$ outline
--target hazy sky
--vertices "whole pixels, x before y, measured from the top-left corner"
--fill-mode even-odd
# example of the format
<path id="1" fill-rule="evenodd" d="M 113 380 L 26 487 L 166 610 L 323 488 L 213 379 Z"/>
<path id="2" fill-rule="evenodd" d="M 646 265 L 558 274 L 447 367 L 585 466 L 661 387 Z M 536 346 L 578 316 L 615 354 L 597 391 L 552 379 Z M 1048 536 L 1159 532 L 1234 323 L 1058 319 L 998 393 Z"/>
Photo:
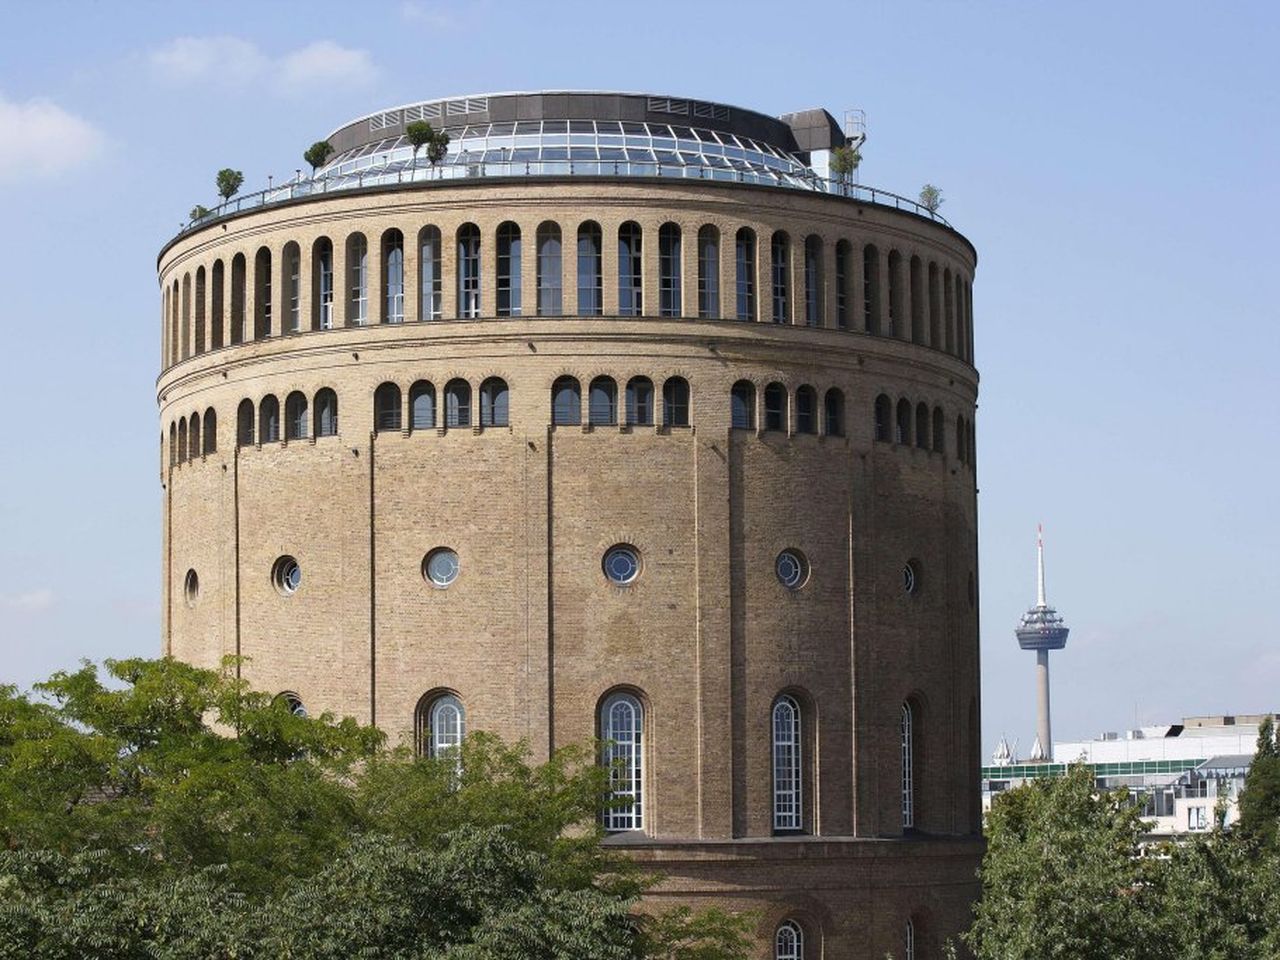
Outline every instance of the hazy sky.
<path id="1" fill-rule="evenodd" d="M 1201 712 L 1280 710 L 1280 525 L 1277 504 L 1280 337 L 1280 7 L 1273 3 L 690 3 L 240 3 L 7 3 L 0 38 L 0 402 L 6 416 L 0 485 L 0 682 L 26 683 L 83 658 L 159 653 L 160 542 L 154 383 L 159 360 L 156 254 L 194 203 L 213 203 L 213 172 L 225 165 L 245 171 L 247 192 L 294 173 L 304 148 L 354 116 L 410 101 L 454 94 L 546 88 L 650 90 L 724 101 L 776 114 L 813 106 L 868 112 L 862 181 L 912 196 L 926 180 L 944 188 L 943 213 L 976 244 L 980 259 L 974 290 L 977 363 L 982 377 L 978 423 L 984 742 L 1020 736 L 1024 755 L 1034 730 L 1033 655 L 1018 651 L 1012 627 L 1034 596 L 1034 525 L 1046 523 L 1049 594 L 1073 627 L 1068 650 L 1054 655 L 1055 732 L 1060 740 Z"/>

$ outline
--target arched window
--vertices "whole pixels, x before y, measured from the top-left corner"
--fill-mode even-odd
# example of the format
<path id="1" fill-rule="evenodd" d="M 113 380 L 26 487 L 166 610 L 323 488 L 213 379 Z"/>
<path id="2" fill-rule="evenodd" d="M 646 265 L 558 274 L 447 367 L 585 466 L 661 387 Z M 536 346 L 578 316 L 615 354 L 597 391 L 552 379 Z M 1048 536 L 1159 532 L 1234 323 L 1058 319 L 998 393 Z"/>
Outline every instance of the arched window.
<path id="1" fill-rule="evenodd" d="M 224 295 L 225 271 L 222 259 L 218 259 L 214 262 L 211 273 L 210 342 L 210 349 L 221 348 L 224 344 Z"/>
<path id="2" fill-rule="evenodd" d="M 643 426 L 652 426 L 654 422 L 654 389 L 651 380 L 646 377 L 635 377 L 628 381 L 626 388 L 626 421 L 628 425 Z"/>
<path id="3" fill-rule="evenodd" d="M 835 250 L 836 262 L 836 321 L 838 329 L 849 329 L 852 300 L 852 250 L 850 242 L 843 239 L 837 242 Z"/>
<path id="4" fill-rule="evenodd" d="M 772 712 L 773 810 L 773 830 L 778 831 L 798 831 L 803 829 L 801 711 L 798 703 L 792 696 L 782 695 L 775 701 Z"/>
<path id="5" fill-rule="evenodd" d="M 956 421 L 956 457 L 962 463 L 967 462 L 967 432 L 964 417 L 959 415 Z"/>
<path id="6" fill-rule="evenodd" d="M 752 321 L 756 320 L 755 295 L 756 253 L 756 241 L 754 232 L 748 228 L 744 227 L 738 230 L 735 237 L 735 281 L 736 319 L 743 321 Z"/>
<path id="7" fill-rule="evenodd" d="M 280 428 L 280 412 L 278 399 L 273 395 L 266 395 L 259 404 L 259 419 L 258 440 L 259 444 L 277 442 L 281 439 Z"/>
<path id="8" fill-rule="evenodd" d="M 217 418 L 216 411 L 211 407 L 205 411 L 203 421 L 203 451 L 206 456 L 217 452 Z"/>
<path id="9" fill-rule="evenodd" d="M 669 222 L 662 225 L 659 230 L 659 297 L 660 315 L 666 317 L 677 317 L 682 315 L 682 266 L 681 231 L 678 225 Z"/>
<path id="10" fill-rule="evenodd" d="M 255 299 L 254 306 L 253 339 L 258 340 L 267 338 L 271 335 L 272 317 L 272 256 L 269 248 L 263 247 L 256 252 L 254 270 L 254 281 Z"/>
<path id="11" fill-rule="evenodd" d="M 301 283 L 301 256 L 299 244 L 291 240 L 284 247 L 281 255 L 283 288 L 282 293 L 282 332 L 287 333 L 297 333 L 302 331 L 302 321 L 300 311 Z"/>
<path id="12" fill-rule="evenodd" d="M 928 298 L 928 344 L 936 349 L 941 349 L 943 342 L 941 332 L 941 310 L 942 306 L 940 274 L 936 262 L 930 261 L 928 265 L 927 276 Z"/>
<path id="13" fill-rule="evenodd" d="M 246 260 L 243 253 L 238 253 L 232 258 L 231 273 L 230 319 L 229 341 L 233 345 L 241 343 L 244 335 L 244 318 L 246 287 Z"/>
<path id="14" fill-rule="evenodd" d="M 771 322 L 783 324 L 790 322 L 789 308 L 790 302 L 790 243 L 788 235 L 783 231 L 778 231 L 773 234 L 771 242 Z"/>
<path id="15" fill-rule="evenodd" d="M 411 386 L 410 393 L 411 429 L 415 431 L 433 429 L 436 424 L 436 392 L 433 384 L 429 381 L 421 380 L 416 382 Z"/>
<path id="16" fill-rule="evenodd" d="M 963 289 L 963 282 L 957 269 L 954 278 L 955 290 L 954 295 L 956 319 L 956 354 L 960 359 L 965 359 L 965 344 L 966 340 Z"/>
<path id="17" fill-rule="evenodd" d="M 964 305 L 966 320 L 966 358 L 972 365 L 974 358 L 974 336 L 972 290 L 970 282 L 966 281 L 964 285 Z"/>
<path id="18" fill-rule="evenodd" d="M 891 438 L 891 423 L 892 415 L 891 402 L 887 395 L 881 394 L 876 397 L 874 408 L 874 439 L 878 441 L 889 442 Z"/>
<path id="19" fill-rule="evenodd" d="M 952 273 L 948 267 L 943 272 L 943 291 L 945 352 L 954 355 L 956 347 L 955 314 L 954 307 Z"/>
<path id="20" fill-rule="evenodd" d="M 915 960 L 916 956 L 915 945 L 915 929 L 913 919 L 908 919 L 904 929 L 904 960 Z"/>
<path id="21" fill-rule="evenodd" d="M 238 446 L 252 446 L 254 442 L 255 413 L 254 406 L 251 400 L 245 399 L 238 405 L 237 416 L 237 426 L 236 441 Z"/>
<path id="22" fill-rule="evenodd" d="M 755 387 L 750 381 L 742 380 L 735 383 L 731 390 L 731 420 L 730 427 L 738 429 L 755 429 Z"/>
<path id="23" fill-rule="evenodd" d="M 169 466 L 172 467 L 177 464 L 179 454 L 177 440 L 177 423 L 171 422 L 169 430 Z"/>
<path id="24" fill-rule="evenodd" d="M 930 449 L 930 413 L 927 404 L 920 402 L 916 408 L 915 431 L 915 445 L 919 448 L 926 450 Z"/>
<path id="25" fill-rule="evenodd" d="M 774 382 L 767 385 L 764 392 L 764 430 L 769 431 L 785 431 L 787 427 L 787 393 L 782 384 Z"/>
<path id="26" fill-rule="evenodd" d="M 428 225 L 419 232 L 419 272 L 420 276 L 419 305 L 419 318 L 423 320 L 439 319 L 442 315 L 441 233 L 436 226 Z"/>
<path id="27" fill-rule="evenodd" d="M 811 386 L 803 385 L 796 390 L 796 432 L 803 434 L 816 434 L 818 427 L 816 392 Z"/>
<path id="28" fill-rule="evenodd" d="M 552 388 L 552 425 L 579 425 L 581 421 L 580 387 L 577 379 L 567 376 L 562 376 L 555 381 Z"/>
<path id="29" fill-rule="evenodd" d="M 720 235 L 718 229 L 711 225 L 704 225 L 699 231 L 697 240 L 698 292 L 698 318 L 718 319 L 720 315 L 719 276 L 719 249 Z"/>
<path id="30" fill-rule="evenodd" d="M 469 427 L 471 423 L 471 388 L 469 382 L 459 378 L 455 378 L 447 383 L 445 389 L 445 428 L 456 428 Z"/>
<path id="31" fill-rule="evenodd" d="M 592 221 L 587 221 L 580 225 L 578 232 L 577 263 L 577 291 L 578 295 L 577 312 L 579 316 L 599 316 L 603 311 L 602 286 L 602 235 L 600 225 Z"/>
<path id="32" fill-rule="evenodd" d="M 480 258 L 481 236 L 479 229 L 475 224 L 467 223 L 459 227 L 457 233 L 457 312 L 459 318 L 470 319 L 479 318 L 481 309 L 481 275 Z"/>
<path id="33" fill-rule="evenodd" d="M 200 458 L 202 454 L 202 449 L 200 432 L 201 428 L 201 419 L 198 412 L 193 412 L 189 419 L 189 434 L 188 459 L 195 460 Z"/>
<path id="34" fill-rule="evenodd" d="M 911 338 L 914 343 L 921 344 L 925 343 L 925 314 L 926 294 L 924 284 L 924 273 L 921 259 L 913 254 L 909 262 L 909 287 L 911 294 Z"/>
<path id="35" fill-rule="evenodd" d="M 336 436 L 338 432 L 338 403 L 336 393 L 330 388 L 324 388 L 317 392 L 315 399 L 315 437 L 322 437 Z"/>
<path id="36" fill-rule="evenodd" d="M 690 391 L 688 382 L 682 377 L 670 377 L 664 382 L 663 389 L 664 412 L 663 423 L 665 427 L 688 427 L 690 422 L 689 414 L 690 402 Z"/>
<path id="37" fill-rule="evenodd" d="M 910 445 L 912 437 L 912 408 L 910 402 L 903 397 L 898 403 L 896 409 L 895 433 L 894 442 L 898 444 Z"/>
<path id="38" fill-rule="evenodd" d="M 602 762 L 609 770 L 610 792 L 613 803 L 603 812 L 604 828 L 609 831 L 643 830 L 643 709 L 638 699 L 629 693 L 619 692 L 608 697 L 600 707 L 600 736 L 603 743 Z"/>
<path id="39" fill-rule="evenodd" d="M 828 436 L 844 436 L 844 399 L 843 394 L 838 388 L 829 388 L 824 397 L 824 434 Z"/>
<path id="40" fill-rule="evenodd" d="M 890 251 L 888 258 L 889 297 L 888 308 L 888 328 L 885 332 L 889 336 L 900 336 L 904 331 L 905 318 L 903 308 L 903 299 L 902 256 L 896 249 Z"/>
<path id="41" fill-rule="evenodd" d="M 286 440 L 304 439 L 308 436 L 309 418 L 309 407 L 306 395 L 298 391 L 294 391 L 286 397 Z"/>
<path id="42" fill-rule="evenodd" d="M 640 226 L 631 220 L 620 225 L 618 236 L 618 282 L 619 314 L 623 316 L 640 316 L 643 312 L 642 283 L 642 232 Z"/>
<path id="43" fill-rule="evenodd" d="M 945 434 L 945 416 L 942 408 L 940 406 L 933 409 L 932 430 L 933 450 L 937 452 L 945 455 L 946 451 Z"/>
<path id="44" fill-rule="evenodd" d="M 785 920 L 777 929 L 775 936 L 774 960 L 804 960 L 803 934 L 801 927 L 794 920 Z"/>
<path id="45" fill-rule="evenodd" d="M 459 751 L 465 735 L 465 711 L 460 700 L 454 693 L 429 694 L 421 699 L 415 711 L 415 740 L 419 755 L 433 757 L 443 757 Z"/>
<path id="46" fill-rule="evenodd" d="M 522 307 L 522 280 L 521 232 L 517 224 L 507 220 L 498 226 L 496 237 L 496 315 L 501 316 L 520 316 Z"/>
<path id="47" fill-rule="evenodd" d="M 335 291 L 333 249 L 332 241 L 326 237 L 320 237 L 314 243 L 312 249 L 312 320 L 311 325 L 313 330 L 327 330 L 333 328 L 335 322 L 334 311 Z"/>
<path id="48" fill-rule="evenodd" d="M 181 418 L 178 422 L 176 450 L 176 455 L 179 463 L 183 463 L 187 461 L 189 454 L 187 431 L 187 422 L 185 418 Z"/>
<path id="49" fill-rule="evenodd" d="M 390 382 L 385 382 L 376 389 L 374 397 L 375 432 L 399 431 L 402 427 L 401 396 L 401 390 L 397 384 Z"/>
<path id="50" fill-rule="evenodd" d="M 588 413 L 588 422 L 592 425 L 612 425 L 616 423 L 616 383 L 611 377 L 600 376 L 592 380 L 589 386 Z"/>
<path id="51" fill-rule="evenodd" d="M 183 359 L 191 356 L 191 275 L 187 273 L 182 277 L 181 296 L 181 355 Z"/>
<path id="52" fill-rule="evenodd" d="M 401 230 L 393 228 L 384 232 L 381 242 L 382 250 L 382 277 L 384 293 L 382 322 L 395 324 L 404 322 L 405 317 L 404 246 L 404 238 Z"/>
<path id="53" fill-rule="evenodd" d="M 548 221 L 539 226 L 537 236 L 538 251 L 537 270 L 538 304 L 537 313 L 541 316 L 560 316 L 563 312 L 562 281 L 562 244 L 560 227 L 556 223 Z"/>
<path id="54" fill-rule="evenodd" d="M 504 427 L 509 425 L 509 393 L 507 383 L 502 378 L 492 377 L 482 382 L 480 389 L 480 427 Z"/>
<path id="55" fill-rule="evenodd" d="M 273 703 L 277 703 L 283 706 L 293 717 L 306 718 L 308 715 L 305 705 L 299 696 L 295 692 L 287 691 L 278 695 L 274 698 Z"/>
<path id="56" fill-rule="evenodd" d="M 346 249 L 348 286 L 347 299 L 347 325 L 364 326 L 368 321 L 368 243 L 363 233 L 355 233 L 347 238 Z"/>
<path id="57" fill-rule="evenodd" d="M 195 276 L 194 331 L 194 353 L 198 355 L 204 352 L 206 335 L 206 313 L 205 309 L 206 297 L 206 271 L 204 266 L 198 266 Z"/>
<path id="58" fill-rule="evenodd" d="M 902 824 L 904 831 L 914 828 L 916 820 L 914 781 L 914 767 L 916 756 L 915 710 L 911 701 L 904 701 L 901 707 L 900 726 L 901 748 L 901 796 Z"/>
<path id="59" fill-rule="evenodd" d="M 863 250 L 863 319 L 865 332 L 880 335 L 880 287 L 879 254 L 875 245 L 866 245 Z"/>
<path id="60" fill-rule="evenodd" d="M 823 244 L 821 238 L 816 235 L 809 235 L 805 241 L 805 317 L 806 325 L 815 327 L 823 324 L 825 310 L 823 284 Z"/>

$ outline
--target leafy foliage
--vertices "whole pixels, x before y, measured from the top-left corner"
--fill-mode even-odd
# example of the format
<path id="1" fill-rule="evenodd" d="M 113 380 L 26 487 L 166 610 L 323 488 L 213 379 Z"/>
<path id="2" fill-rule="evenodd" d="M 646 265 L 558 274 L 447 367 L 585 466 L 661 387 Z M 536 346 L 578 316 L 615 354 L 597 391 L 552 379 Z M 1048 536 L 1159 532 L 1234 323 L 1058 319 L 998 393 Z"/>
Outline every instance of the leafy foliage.
<path id="1" fill-rule="evenodd" d="M 196 221 L 208 215 L 210 211 L 204 205 L 196 204 L 190 212 L 189 217 L 190 221 Z"/>
<path id="2" fill-rule="evenodd" d="M 414 121 L 405 126 L 405 135 L 413 147 L 415 162 L 420 149 L 425 147 L 428 161 L 434 167 L 445 158 L 451 138 L 447 132 L 433 128 L 431 124 L 425 121 Z"/>
<path id="3" fill-rule="evenodd" d="M 216 174 L 216 185 L 218 194 L 224 201 L 228 200 L 238 192 L 243 183 L 244 178 L 242 172 L 228 168 L 223 168 Z"/>
<path id="4" fill-rule="evenodd" d="M 918 198 L 920 205 L 932 213 L 936 213 L 940 206 L 944 202 L 941 189 L 930 183 L 926 183 L 921 189 Z"/>
<path id="5" fill-rule="evenodd" d="M 847 145 L 843 145 L 831 151 L 830 169 L 839 181 L 847 181 L 859 166 L 862 160 L 860 153 L 856 148 Z"/>
<path id="6" fill-rule="evenodd" d="M 1246 782 L 1246 788 L 1240 799 L 1239 831 L 1266 846 L 1274 845 L 1277 840 L 1277 830 L 1280 825 L 1280 749 L 1277 745 L 1276 735 L 1272 718 L 1268 716 L 1260 723 L 1256 751 Z"/>
<path id="7" fill-rule="evenodd" d="M 324 165 L 335 149 L 328 140 L 314 142 L 303 154 L 303 159 L 311 166 L 313 175 L 318 168 Z"/>

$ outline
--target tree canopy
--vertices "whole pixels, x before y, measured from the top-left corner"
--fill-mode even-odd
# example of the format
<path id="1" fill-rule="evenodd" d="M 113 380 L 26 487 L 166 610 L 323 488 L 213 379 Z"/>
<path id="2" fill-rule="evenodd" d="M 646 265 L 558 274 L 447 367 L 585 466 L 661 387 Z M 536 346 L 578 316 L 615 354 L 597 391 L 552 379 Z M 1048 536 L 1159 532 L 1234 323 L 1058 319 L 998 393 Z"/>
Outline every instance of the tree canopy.
<path id="1" fill-rule="evenodd" d="M 229 168 L 222 168 L 216 175 L 216 184 L 218 195 L 227 201 L 238 192 L 243 183 L 244 178 L 242 172 Z"/>
<path id="2" fill-rule="evenodd" d="M 304 153 L 303 158 L 311 167 L 314 175 L 315 171 L 324 164 L 333 153 L 335 149 L 330 142 L 326 140 L 314 142 Z"/>

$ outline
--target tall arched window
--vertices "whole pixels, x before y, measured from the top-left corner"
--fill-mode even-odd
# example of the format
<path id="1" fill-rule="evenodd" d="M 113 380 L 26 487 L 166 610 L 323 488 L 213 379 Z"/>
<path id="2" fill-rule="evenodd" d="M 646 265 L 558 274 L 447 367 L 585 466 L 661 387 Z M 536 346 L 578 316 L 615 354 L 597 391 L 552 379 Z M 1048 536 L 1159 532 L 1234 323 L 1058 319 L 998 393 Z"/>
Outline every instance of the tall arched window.
<path id="1" fill-rule="evenodd" d="M 774 960 L 803 960 L 804 956 L 803 934 L 801 926 L 792 920 L 785 920 L 777 929 L 775 937 Z"/>
<path id="2" fill-rule="evenodd" d="M 698 293 L 698 318 L 718 319 L 720 315 L 719 273 L 720 269 L 719 254 L 720 234 L 715 226 L 705 225 L 699 230 L 697 239 Z"/>
<path id="3" fill-rule="evenodd" d="M 382 323 L 403 323 L 405 318 L 404 245 L 404 238 L 401 230 L 393 228 L 384 232 L 381 242 L 382 250 L 382 276 L 384 293 Z"/>
<path id="4" fill-rule="evenodd" d="M 569 376 L 562 376 L 555 381 L 552 388 L 552 425 L 579 425 L 581 421 L 580 387 L 576 379 Z"/>
<path id="5" fill-rule="evenodd" d="M 509 391 L 506 383 L 502 378 L 491 377 L 482 382 L 480 389 L 480 427 L 504 427 L 509 425 Z"/>
<path id="6" fill-rule="evenodd" d="M 888 258 L 889 297 L 888 306 L 888 328 L 886 332 L 888 336 L 901 336 L 905 329 L 906 320 L 903 307 L 904 301 L 904 281 L 902 275 L 903 270 L 901 254 L 896 249 L 890 251 Z"/>
<path id="7" fill-rule="evenodd" d="M 317 392 L 315 399 L 315 437 L 322 437 L 336 436 L 338 432 L 338 403 L 336 393 L 330 388 L 324 388 Z"/>
<path id="8" fill-rule="evenodd" d="M 496 236 L 496 268 L 495 307 L 497 316 L 520 316 L 522 307 L 522 280 L 521 232 L 518 225 L 509 220 L 499 225 Z"/>
<path id="9" fill-rule="evenodd" d="M 898 444 L 910 445 L 912 438 L 912 408 L 909 400 L 902 397 L 898 402 L 896 410 L 894 442 Z"/>
<path id="10" fill-rule="evenodd" d="M 777 231 L 773 235 L 771 242 L 771 322 L 783 324 L 790 322 L 790 243 L 788 235 L 783 231 Z"/>
<path id="11" fill-rule="evenodd" d="M 301 251 L 298 243 L 291 241 L 283 249 L 282 258 L 283 276 L 285 287 L 283 293 L 283 318 L 282 329 L 288 333 L 297 333 L 302 331 L 301 302 Z"/>
<path id="12" fill-rule="evenodd" d="M 773 809 L 773 830 L 778 831 L 798 831 L 803 829 L 803 806 L 801 712 L 798 702 L 790 695 L 782 695 L 775 701 L 772 711 Z"/>
<path id="13" fill-rule="evenodd" d="M 222 259 L 218 259 L 214 262 L 211 273 L 210 338 L 210 349 L 221 348 L 224 344 L 224 307 L 225 271 Z"/>
<path id="14" fill-rule="evenodd" d="M 587 221 L 579 226 L 577 238 L 577 312 L 579 316 L 596 316 L 602 314 L 603 309 L 602 290 L 602 237 L 600 225 L 592 221 Z"/>
<path id="15" fill-rule="evenodd" d="M 913 704 L 909 701 L 904 701 L 901 707 L 900 726 L 901 748 L 901 795 L 902 825 L 904 830 L 914 828 L 916 820 L 914 780 L 916 734 L 915 729 L 916 719 Z"/>
<path id="16" fill-rule="evenodd" d="M 272 256 L 269 248 L 261 247 L 255 256 L 254 283 L 255 297 L 253 327 L 253 340 L 265 339 L 271 335 L 272 317 Z"/>
<path id="17" fill-rule="evenodd" d="M 852 250 L 850 242 L 843 239 L 837 242 L 835 250 L 836 264 L 836 324 L 839 329 L 849 329 L 852 301 Z"/>
<path id="18" fill-rule="evenodd" d="M 932 431 L 933 449 L 937 452 L 945 455 L 946 451 L 945 434 L 945 416 L 942 408 L 939 406 L 934 408 L 932 422 L 933 427 Z"/>
<path id="19" fill-rule="evenodd" d="M 289 394 L 286 399 L 286 440 L 304 439 L 308 436 L 309 418 L 309 408 L 307 396 L 297 390 Z"/>
<path id="20" fill-rule="evenodd" d="M 922 262 L 919 256 L 912 255 L 909 262 L 909 287 L 911 294 L 911 338 L 914 343 L 921 344 L 925 343 L 925 314 L 926 294 L 924 284 L 924 274 Z"/>
<path id="21" fill-rule="evenodd" d="M 643 312 L 642 281 L 642 232 L 640 226 L 631 220 L 620 225 L 618 236 L 618 284 L 619 314 L 623 316 L 640 316 Z"/>
<path id="22" fill-rule="evenodd" d="M 251 400 L 245 398 L 239 405 L 237 411 L 237 425 L 236 440 L 238 447 L 253 446 L 255 431 L 255 413 L 254 406 Z"/>
<path id="23" fill-rule="evenodd" d="M 891 427 L 892 413 L 891 402 L 888 396 L 880 393 L 876 398 L 874 406 L 874 439 L 878 441 L 887 442 L 891 440 Z"/>
<path id="24" fill-rule="evenodd" d="M 875 245 L 866 245 L 863 250 L 863 322 L 866 333 L 881 334 L 879 319 L 880 311 L 880 287 L 879 254 Z"/>
<path id="25" fill-rule="evenodd" d="M 171 468 L 179 462 L 179 454 L 177 432 L 177 423 L 171 422 L 169 430 L 169 464 Z"/>
<path id="26" fill-rule="evenodd" d="M 936 262 L 930 261 L 928 265 L 928 291 L 929 345 L 937 349 L 941 349 L 943 345 L 941 330 L 941 281 L 939 271 Z"/>
<path id="27" fill-rule="evenodd" d="M 774 382 L 767 385 L 764 392 L 764 430 L 769 431 L 785 431 L 787 427 L 787 393 L 782 384 Z"/>
<path id="28" fill-rule="evenodd" d="M 956 422 L 956 457 L 962 463 L 967 462 L 967 429 L 965 425 L 965 421 L 963 415 L 958 415 Z"/>
<path id="29" fill-rule="evenodd" d="M 633 377 L 626 385 L 626 421 L 628 425 L 641 426 L 652 426 L 654 422 L 654 389 L 651 380 L 646 377 Z"/>
<path id="30" fill-rule="evenodd" d="M 459 318 L 470 319 L 479 318 L 481 310 L 481 268 L 480 264 L 481 234 L 476 224 L 468 223 L 459 227 L 457 233 L 457 310 Z"/>
<path id="31" fill-rule="evenodd" d="M 363 233 L 356 233 L 348 237 L 346 248 L 348 289 L 347 294 L 347 315 L 346 320 L 348 325 L 364 326 L 368 321 L 368 243 Z"/>
<path id="32" fill-rule="evenodd" d="M 211 407 L 205 411 L 203 421 L 203 451 L 206 456 L 217 452 L 217 418 L 216 411 Z"/>
<path id="33" fill-rule="evenodd" d="M 954 294 L 957 332 L 956 337 L 956 355 L 961 359 L 966 359 L 966 350 L 965 346 L 966 340 L 963 289 L 963 282 L 958 270 L 954 276 L 955 290 Z"/>
<path id="34" fill-rule="evenodd" d="M 663 423 L 665 427 L 688 427 L 690 423 L 689 411 L 690 405 L 690 391 L 688 382 L 682 377 L 669 377 L 663 384 L 663 400 L 664 404 Z"/>
<path id="35" fill-rule="evenodd" d="M 455 754 L 460 750 L 465 734 L 465 710 L 459 698 L 450 692 L 425 695 L 420 701 L 415 711 L 415 741 L 419 755 L 433 757 L 443 757 Z"/>
<path id="36" fill-rule="evenodd" d="M 190 423 L 189 444 L 189 457 L 193 460 L 198 459 L 202 455 L 203 449 L 201 442 L 201 418 L 198 411 L 192 413 L 189 419 Z"/>
<path id="37" fill-rule="evenodd" d="M 809 235 L 805 241 L 805 325 L 817 327 L 822 325 L 825 311 L 823 283 L 823 244 L 821 238 L 816 235 Z"/>
<path id="38" fill-rule="evenodd" d="M 258 440 L 259 444 L 277 442 L 281 439 L 280 426 L 280 411 L 278 399 L 273 395 L 266 395 L 259 404 L 259 419 Z"/>
<path id="39" fill-rule="evenodd" d="M 904 929 L 904 960 L 915 960 L 916 956 L 915 945 L 915 929 L 913 919 L 908 919 Z"/>
<path id="40" fill-rule="evenodd" d="M 836 388 L 829 388 L 824 397 L 824 422 L 823 433 L 828 436 L 844 436 L 844 397 L 842 391 Z"/>
<path id="41" fill-rule="evenodd" d="M 915 432 L 915 445 L 922 449 L 930 450 L 930 413 L 927 404 L 921 402 L 916 405 Z"/>
<path id="42" fill-rule="evenodd" d="M 206 336 L 206 313 L 205 309 L 206 295 L 206 271 L 204 265 L 198 267 L 195 276 L 194 301 L 194 353 L 198 355 L 204 352 Z"/>
<path id="43" fill-rule="evenodd" d="M 411 429 L 415 431 L 433 429 L 436 424 L 436 392 L 433 384 L 429 381 L 421 380 L 411 385 L 410 393 Z"/>
<path id="44" fill-rule="evenodd" d="M 612 425 L 616 423 L 616 383 L 611 377 L 600 376 L 592 380 L 589 386 L 588 413 L 588 422 L 592 425 Z"/>
<path id="45" fill-rule="evenodd" d="M 682 264 L 681 231 L 678 225 L 669 222 L 662 225 L 659 230 L 659 297 L 660 315 L 666 317 L 677 317 L 682 315 Z"/>
<path id="46" fill-rule="evenodd" d="M 756 317 L 755 295 L 756 257 L 756 243 L 754 231 L 744 227 L 738 230 L 735 237 L 735 283 L 736 319 L 743 321 L 754 321 Z"/>
<path id="47" fill-rule="evenodd" d="M 397 384 L 390 382 L 385 382 L 376 389 L 374 397 L 375 432 L 383 432 L 398 431 L 402 429 L 401 390 Z"/>
<path id="48" fill-rule="evenodd" d="M 944 268 L 943 273 L 943 291 L 945 352 L 954 355 L 956 347 L 955 317 L 954 306 L 952 274 L 950 268 Z"/>
<path id="49" fill-rule="evenodd" d="M 231 279 L 229 333 L 229 341 L 233 345 L 243 342 L 244 330 L 246 288 L 246 259 L 243 253 L 238 253 L 232 258 L 231 271 Z"/>
<path id="50" fill-rule="evenodd" d="M 811 386 L 803 385 L 796 390 L 796 432 L 803 434 L 816 434 L 818 427 L 818 418 L 816 392 Z"/>
<path id="51" fill-rule="evenodd" d="M 179 421 L 179 435 L 178 440 L 180 449 L 179 454 L 181 460 L 186 461 L 194 459 L 194 455 L 198 453 L 198 419 L 191 422 L 191 430 L 196 439 L 191 438 L 188 433 L 188 421 L 186 417 Z"/>
<path id="52" fill-rule="evenodd" d="M 471 423 L 471 387 L 467 381 L 459 378 L 455 378 L 447 383 L 445 389 L 445 428 L 456 428 L 469 427 Z"/>
<path id="53" fill-rule="evenodd" d="M 755 387 L 750 381 L 742 380 L 735 383 L 731 390 L 731 427 L 737 429 L 755 429 Z"/>
<path id="54" fill-rule="evenodd" d="M 556 223 L 548 221 L 539 226 L 537 236 L 538 253 L 537 258 L 537 278 L 538 298 L 537 311 L 539 316 L 558 316 L 563 313 L 562 244 L 560 227 Z"/>
<path id="55" fill-rule="evenodd" d="M 330 330 L 334 325 L 335 282 L 334 277 L 333 245 L 328 237 L 320 237 L 313 243 L 312 251 L 312 330 Z"/>
<path id="56" fill-rule="evenodd" d="M 438 227 L 430 225 L 423 228 L 419 233 L 419 319 L 424 320 L 439 319 L 442 315 L 441 235 Z"/>
<path id="57" fill-rule="evenodd" d="M 181 355 L 184 360 L 191 355 L 191 275 L 187 273 L 182 277 L 181 310 Z"/>
<path id="58" fill-rule="evenodd" d="M 629 693 L 619 692 L 609 696 L 600 707 L 600 736 L 603 743 L 602 762 L 609 770 L 610 792 L 613 803 L 603 812 L 604 828 L 609 831 L 643 830 L 643 709 L 638 699 Z"/>

